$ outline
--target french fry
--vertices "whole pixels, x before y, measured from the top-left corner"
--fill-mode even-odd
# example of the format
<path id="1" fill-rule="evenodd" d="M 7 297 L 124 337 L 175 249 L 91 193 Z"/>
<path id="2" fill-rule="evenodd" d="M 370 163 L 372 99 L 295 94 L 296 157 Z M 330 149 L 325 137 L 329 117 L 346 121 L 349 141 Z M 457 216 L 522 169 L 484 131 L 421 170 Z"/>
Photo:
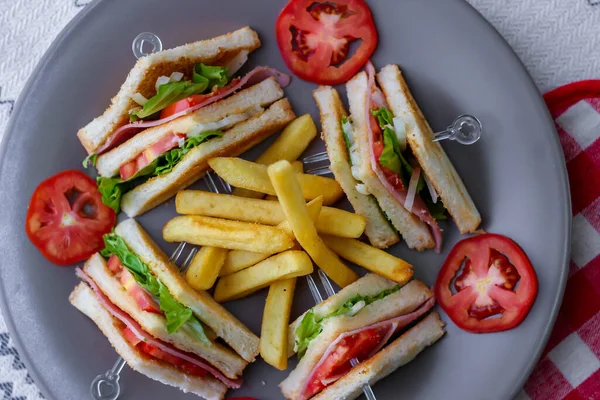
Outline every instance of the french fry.
<path id="1" fill-rule="evenodd" d="M 268 253 L 277 253 L 291 248 L 294 244 L 293 239 L 281 229 L 271 226 L 200 216 L 185 215 L 176 217 L 167 222 L 163 229 L 163 238 L 168 242 L 186 242 L 202 246 L 208 246 Z"/>
<path id="2" fill-rule="evenodd" d="M 241 250 L 230 250 L 227 255 L 223 266 L 220 271 L 219 276 L 223 277 L 242 270 L 258 263 L 271 256 L 273 254 L 252 252 Z"/>
<path id="3" fill-rule="evenodd" d="M 228 157 L 217 157 L 208 161 L 211 168 L 223 179 L 231 185 L 235 187 L 239 187 L 267 194 L 275 195 L 276 193 L 271 183 L 267 174 L 267 166 L 255 163 L 238 158 Z M 321 195 L 323 196 L 323 204 L 328 205 L 333 204 L 343 196 L 343 192 L 338 182 L 333 179 L 320 176 L 305 174 L 295 174 L 292 169 L 292 174 L 299 182 L 304 199 L 311 200 Z"/>
<path id="4" fill-rule="evenodd" d="M 192 260 L 185 274 L 185 279 L 190 286 L 197 290 L 209 290 L 214 284 L 224 263 L 228 250 L 223 248 L 207 246 L 203 246 L 197 253 Z"/>
<path id="5" fill-rule="evenodd" d="M 304 173 L 304 167 L 302 161 L 291 161 L 292 168 L 293 168 L 295 172 L 300 173 Z M 266 200 L 277 200 L 277 197 L 273 195 L 267 195 L 263 198 Z M 254 192 L 252 193 L 257 193 L 255 192 Z M 235 195 L 235 190 L 234 193 Z"/>
<path id="6" fill-rule="evenodd" d="M 357 280 L 359 276 L 342 262 L 335 253 L 326 246 L 318 235 L 315 227 L 310 218 L 309 212 L 303 199 L 301 188 L 296 175 L 288 161 L 280 161 L 268 167 L 268 173 L 279 200 L 297 240 L 320 268 L 339 286 L 344 287 Z"/>
<path id="7" fill-rule="evenodd" d="M 291 309 L 297 278 L 292 278 L 275 282 L 271 284 L 266 301 L 263 315 L 259 348 L 261 357 L 269 364 L 278 369 L 283 370 L 287 369 L 288 326 Z"/>
<path id="8" fill-rule="evenodd" d="M 223 302 L 240 298 L 248 295 L 266 287 L 279 280 L 292 278 L 307 275 L 313 272 L 313 265 L 309 256 L 303 251 L 295 250 L 291 250 L 273 256 L 264 260 L 253 266 L 222 278 L 217 283 L 214 295 L 214 299 L 219 302 Z"/>
<path id="9" fill-rule="evenodd" d="M 290 161 L 296 160 L 306 149 L 310 143 L 317 135 L 317 129 L 310 115 L 306 114 L 290 122 L 276 140 L 256 159 L 256 163 L 267 165 L 283 159 Z M 237 196 L 252 198 L 262 198 L 265 194 L 237 187 L 233 190 L 233 194 Z"/>
<path id="10" fill-rule="evenodd" d="M 314 225 L 318 220 L 322 209 L 322 205 L 323 199 L 321 195 L 311 201 L 306 205 L 310 220 L 311 220 Z M 294 237 L 293 231 L 288 220 L 285 220 L 277 226 L 283 230 L 287 233 L 292 237 Z"/>
<path id="11" fill-rule="evenodd" d="M 341 238 L 330 236 L 322 236 L 322 239 L 327 246 L 342 258 L 354 263 L 370 271 L 403 285 L 411 279 L 414 273 L 412 265 L 382 250 L 369 245 L 355 239 Z"/>
<path id="12" fill-rule="evenodd" d="M 251 266 L 271 256 L 273 254 L 265 253 L 259 253 L 237 250 L 233 250 L 228 253 L 220 273 L 221 277 L 226 276 Z M 318 219 L 321 209 L 322 201 L 322 197 L 318 197 L 307 204 L 308 211 L 311 219 L 313 222 Z M 287 221 L 285 221 L 277 226 L 282 229 L 291 236 L 293 237 L 293 233 Z M 302 249 L 299 245 L 297 249 Z"/>
<path id="13" fill-rule="evenodd" d="M 285 220 L 285 215 L 278 201 L 274 201 L 255 199 L 250 199 L 224 194 L 217 194 L 204 191 L 182 190 L 176 195 L 176 209 L 178 213 L 183 214 L 199 215 L 272 225 L 276 225 Z M 363 216 L 339 209 L 330 207 L 323 207 L 316 225 L 318 233 L 342 237 L 359 238 L 364 231 L 366 223 Z"/>

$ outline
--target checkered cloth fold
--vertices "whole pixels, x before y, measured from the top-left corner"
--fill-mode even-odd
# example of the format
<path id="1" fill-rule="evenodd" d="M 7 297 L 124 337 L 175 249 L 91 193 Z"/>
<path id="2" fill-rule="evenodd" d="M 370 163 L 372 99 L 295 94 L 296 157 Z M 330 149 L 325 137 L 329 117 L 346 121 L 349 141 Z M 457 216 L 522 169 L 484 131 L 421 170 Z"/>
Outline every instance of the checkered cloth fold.
<path id="1" fill-rule="evenodd" d="M 543 96 L 555 121 L 556 127 L 565 156 L 569 179 L 572 199 L 573 227 L 572 254 L 564 299 L 552 334 L 542 356 L 519 397 L 533 400 L 586 399 L 593 400 L 600 399 L 600 80 L 590 80 L 573 83 L 556 89 Z"/>

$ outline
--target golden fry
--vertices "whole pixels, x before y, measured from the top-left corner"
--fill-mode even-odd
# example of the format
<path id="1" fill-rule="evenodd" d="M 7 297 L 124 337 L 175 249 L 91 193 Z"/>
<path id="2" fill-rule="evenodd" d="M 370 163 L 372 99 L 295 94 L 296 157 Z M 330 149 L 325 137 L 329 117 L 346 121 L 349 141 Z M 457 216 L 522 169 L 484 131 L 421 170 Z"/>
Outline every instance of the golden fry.
<path id="1" fill-rule="evenodd" d="M 202 246 L 209 246 L 258 252 L 273 253 L 279 252 L 289 249 L 294 245 L 294 241 L 289 235 L 279 228 L 270 226 L 201 216 L 186 215 L 176 217 L 167 222 L 163 229 L 163 238 L 169 242 L 186 242 Z"/>
<path id="2" fill-rule="evenodd" d="M 203 246 L 197 253 L 192 260 L 186 272 L 185 277 L 188 284 L 193 288 L 197 290 L 209 290 L 214 284 L 224 263 L 228 250 L 223 248 L 207 246 Z"/>
<path id="3" fill-rule="evenodd" d="M 300 161 L 291 161 L 292 167 L 296 173 L 304 173 L 304 167 L 302 162 Z M 277 197 L 273 195 L 267 195 L 263 198 L 266 200 L 277 200 Z"/>
<path id="4" fill-rule="evenodd" d="M 222 157 L 212 159 L 208 162 L 211 168 L 223 179 L 231 185 L 267 194 L 275 195 L 276 193 L 267 174 L 267 166 L 255 163 L 238 158 Z M 328 205 L 333 204 L 343 196 L 343 192 L 339 184 L 333 179 L 319 176 L 304 174 L 295 174 L 292 169 L 293 176 L 299 181 L 303 197 L 307 200 L 311 200 L 319 196 L 323 196 L 323 204 Z"/>
<path id="5" fill-rule="evenodd" d="M 268 286 L 274 282 L 279 280 L 292 278 L 307 275 L 313 272 L 313 265 L 310 258 L 304 251 L 290 250 L 270 257 L 253 266 L 222 278 L 217 283 L 214 295 L 214 299 L 219 302 L 223 302 L 240 298 L 248 295 Z"/>
<path id="6" fill-rule="evenodd" d="M 403 285 L 411 279 L 414 273 L 412 265 L 384 251 L 354 239 L 341 238 L 330 236 L 323 236 L 322 238 L 326 245 L 342 258 L 361 266 L 370 271 Z"/>
<path id="7" fill-rule="evenodd" d="M 303 198 L 301 188 L 296 175 L 288 161 L 280 161 L 268 167 L 268 173 L 279 200 L 297 240 L 321 269 L 339 286 L 344 287 L 358 279 L 358 275 L 343 263 L 334 252 L 326 246 L 318 235 L 315 227 L 311 219 L 305 202 Z"/>
<path id="8" fill-rule="evenodd" d="M 228 253 L 221 271 L 220 276 L 223 277 L 244 269 L 253 265 L 271 256 L 273 254 L 265 253 L 257 253 L 239 250 L 233 250 Z M 322 197 L 318 197 L 307 204 L 309 214 L 313 222 L 318 219 L 322 203 Z M 292 237 L 293 237 L 293 233 L 287 221 L 284 221 L 277 226 L 282 229 Z M 301 249 L 301 247 L 297 245 L 297 249 Z"/>
<path id="9" fill-rule="evenodd" d="M 309 114 L 305 114 L 288 124 L 276 140 L 257 158 L 256 163 L 268 165 L 283 159 L 290 161 L 296 160 L 306 149 L 310 143 L 317 135 L 317 130 L 313 120 Z M 234 195 L 243 197 L 254 198 L 262 198 L 265 194 L 236 187 L 233 192 Z"/>
<path id="10" fill-rule="evenodd" d="M 285 370 L 287 367 L 288 326 L 291 309 L 297 278 L 290 278 L 292 279 L 281 280 L 271 284 L 267 298 L 263 315 L 260 342 L 260 356 L 269 364 L 280 370 Z"/>
<path id="11" fill-rule="evenodd" d="M 241 250 L 230 250 L 227 255 L 223 266 L 221 269 L 219 276 L 223 277 L 242 270 L 256 264 L 261 261 L 271 256 L 273 254 L 252 252 Z"/>
<path id="12" fill-rule="evenodd" d="M 176 197 L 176 209 L 178 213 L 183 214 L 199 215 L 272 225 L 277 225 L 285 220 L 285 215 L 278 201 L 250 199 L 223 194 L 217 194 L 204 191 L 188 190 L 181 190 Z M 361 236 L 364 231 L 366 223 L 363 216 L 339 209 L 330 207 L 323 207 L 316 225 L 318 233 L 343 237 L 357 238 Z"/>

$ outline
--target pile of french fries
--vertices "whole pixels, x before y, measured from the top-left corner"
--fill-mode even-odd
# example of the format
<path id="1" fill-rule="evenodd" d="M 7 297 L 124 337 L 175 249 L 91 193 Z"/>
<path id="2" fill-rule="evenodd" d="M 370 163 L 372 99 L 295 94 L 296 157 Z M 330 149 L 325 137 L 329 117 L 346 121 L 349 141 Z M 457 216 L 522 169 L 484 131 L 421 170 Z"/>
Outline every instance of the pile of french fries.
<path id="1" fill-rule="evenodd" d="M 287 369 L 287 338 L 289 319 L 297 277 L 313 273 L 313 262 L 320 268 L 340 287 L 345 287 L 359 278 L 358 274 L 344 263 L 341 258 L 401 284 L 405 283 L 413 276 L 412 266 L 404 261 L 358 240 L 363 234 L 366 222 L 363 216 L 329 206 L 344 196 L 341 187 L 334 179 L 304 174 L 302 163 L 296 160 L 306 149 L 318 132 L 310 115 L 303 115 L 289 124 L 278 138 L 255 162 L 223 157 L 210 160 L 209 165 L 221 178 L 235 188 L 232 195 L 190 190 L 180 191 L 176 197 L 176 210 L 180 215 L 167 222 L 163 230 L 164 240 L 171 242 L 187 242 L 201 247 L 186 272 L 186 281 L 197 290 L 208 290 L 216 284 L 213 297 L 220 303 L 244 297 L 270 286 L 263 316 L 260 349 L 261 355 L 266 362 L 281 370 Z"/>

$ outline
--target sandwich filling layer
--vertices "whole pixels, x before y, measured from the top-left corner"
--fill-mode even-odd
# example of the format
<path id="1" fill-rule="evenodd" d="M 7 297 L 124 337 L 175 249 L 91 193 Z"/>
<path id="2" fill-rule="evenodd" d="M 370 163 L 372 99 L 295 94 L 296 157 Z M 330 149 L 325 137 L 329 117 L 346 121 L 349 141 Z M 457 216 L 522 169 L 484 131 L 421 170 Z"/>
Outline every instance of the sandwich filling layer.
<path id="1" fill-rule="evenodd" d="M 120 210 L 121 200 L 125 193 L 153 177 L 169 173 L 183 158 L 189 151 L 211 139 L 223 136 L 222 129 L 228 129 L 239 123 L 247 120 L 264 110 L 260 107 L 253 107 L 241 113 L 228 116 L 216 122 L 195 125 L 186 133 L 170 133 L 159 140 L 140 153 L 131 161 L 120 167 L 119 176 L 109 178 L 100 176 L 97 180 L 99 191 L 102 195 L 103 203 L 114 209 L 117 214 Z"/>
<path id="2" fill-rule="evenodd" d="M 165 316 L 168 333 L 172 333 L 180 329 L 184 329 L 190 334 L 209 346 L 212 345 L 206 334 L 202 323 L 191 309 L 178 302 L 163 283 L 152 274 L 148 266 L 134 253 L 129 249 L 122 238 L 114 233 L 104 235 L 105 248 L 101 252 L 102 256 L 109 258 L 108 267 L 110 271 L 118 277 L 122 285 L 142 310 L 159 314 Z"/>
<path id="3" fill-rule="evenodd" d="M 231 95 L 238 91 L 261 82 L 271 77 L 275 78 L 281 87 L 286 87 L 290 82 L 290 77 L 275 69 L 263 66 L 254 68 L 243 77 L 234 79 L 220 87 L 218 85 L 224 81 L 208 77 L 209 81 L 218 83 L 210 87 L 211 91 L 207 93 L 191 95 L 180 97 L 185 92 L 179 92 L 178 96 L 171 97 L 170 91 L 163 90 L 164 101 L 164 111 L 157 110 L 146 120 L 138 120 L 119 127 L 96 152 L 84 160 L 84 166 L 88 159 L 92 160 L 99 155 L 123 143 L 144 129 L 161 125 L 197 110 Z M 144 115 L 156 108 L 150 102 L 154 97 L 147 100 L 141 110 L 148 108 L 147 112 L 143 113 L 138 111 L 133 115 Z M 169 82 L 158 86 L 157 97 L 161 87 L 174 83 L 179 85 L 179 82 Z M 224 76 L 228 76 L 226 70 L 222 68 L 225 72 Z M 220 72 L 219 77 L 224 75 Z"/>
<path id="4" fill-rule="evenodd" d="M 317 338 L 323 329 L 323 322 L 330 318 L 343 315 L 348 315 L 353 316 L 366 306 L 384 298 L 400 290 L 400 285 L 383 291 L 374 296 L 363 296 L 358 294 L 344 303 L 340 308 L 322 318 L 318 319 L 312 309 L 307 312 L 301 322 L 296 329 L 296 334 L 294 350 L 298 354 L 299 359 L 303 357 L 311 341 Z"/>
<path id="5" fill-rule="evenodd" d="M 228 378 L 221 373 L 202 358 L 194 354 L 182 351 L 169 344 L 155 338 L 143 330 L 137 322 L 111 302 L 102 292 L 93 280 L 78 267 L 77 272 L 78 277 L 88 284 L 91 287 L 102 306 L 114 317 L 122 323 L 122 334 L 128 341 L 134 347 L 148 356 L 160 361 L 173 365 L 188 374 L 198 376 L 204 376 L 210 374 L 230 388 L 240 388 L 242 381 Z"/>
<path id="6" fill-rule="evenodd" d="M 389 341 L 392 336 L 428 312 L 435 303 L 435 299 L 431 297 L 413 312 L 342 334 L 335 339 L 328 347 L 306 380 L 299 400 L 309 399 L 342 377 L 352 369 L 351 360 L 356 359 L 360 362 L 368 359 L 380 351 Z"/>
<path id="7" fill-rule="evenodd" d="M 424 192 L 425 184 L 418 185 L 421 181 L 421 169 L 412 156 L 408 158 L 403 155 L 397 134 L 402 138 L 403 127 L 400 121 L 394 123 L 393 116 L 389 110 L 384 95 L 375 83 L 374 70 L 372 64 L 368 63 L 366 69 L 368 76 L 368 91 L 365 110 L 367 114 L 365 117 L 367 122 L 371 168 L 387 190 L 398 202 L 422 221 L 427 224 L 434 238 L 436 245 L 436 253 L 441 251 L 442 238 L 441 231 L 436 220 L 419 194 Z M 435 206 L 437 217 L 442 215 Z M 398 131 L 393 127 L 398 125 Z M 436 204 L 431 201 L 432 207 Z M 411 174 L 409 179 L 407 173 Z"/>

